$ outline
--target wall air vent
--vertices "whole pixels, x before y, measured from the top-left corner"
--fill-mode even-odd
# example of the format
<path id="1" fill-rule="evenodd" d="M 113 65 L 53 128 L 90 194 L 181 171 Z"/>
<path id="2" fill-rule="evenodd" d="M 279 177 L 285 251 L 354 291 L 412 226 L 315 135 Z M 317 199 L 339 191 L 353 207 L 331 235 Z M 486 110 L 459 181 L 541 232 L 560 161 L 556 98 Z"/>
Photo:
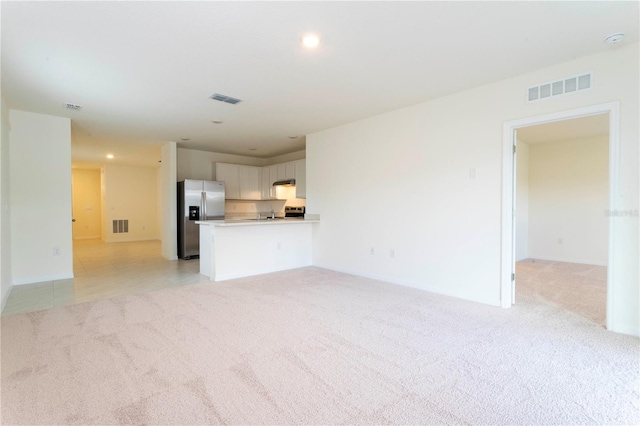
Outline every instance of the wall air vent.
<path id="1" fill-rule="evenodd" d="M 119 233 L 128 233 L 128 220 L 113 220 L 113 231 L 112 231 L 114 234 Z"/>
<path id="2" fill-rule="evenodd" d="M 236 104 L 242 101 L 239 99 L 224 95 L 216 93 L 215 93 L 209 97 L 214 100 L 215 100 L 232 104 Z"/>
<path id="3" fill-rule="evenodd" d="M 593 88 L 593 72 L 588 72 L 544 83 L 527 88 L 526 96 L 527 102 L 534 102 L 544 99 L 591 89 Z"/>
<path id="4" fill-rule="evenodd" d="M 81 109 L 83 107 L 81 106 L 76 104 L 66 103 L 65 106 L 66 109 L 69 110 L 77 111 Z"/>

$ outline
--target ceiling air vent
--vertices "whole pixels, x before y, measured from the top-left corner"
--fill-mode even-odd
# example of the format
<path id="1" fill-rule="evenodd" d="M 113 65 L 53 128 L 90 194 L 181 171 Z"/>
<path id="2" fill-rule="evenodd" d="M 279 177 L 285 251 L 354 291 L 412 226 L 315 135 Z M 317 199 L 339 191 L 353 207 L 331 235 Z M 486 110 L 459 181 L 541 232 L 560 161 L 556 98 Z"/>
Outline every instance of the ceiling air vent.
<path id="1" fill-rule="evenodd" d="M 214 100 L 215 100 L 232 104 L 236 104 L 242 101 L 239 99 L 224 95 L 216 93 L 215 93 L 209 97 Z"/>
<path id="2" fill-rule="evenodd" d="M 544 99 L 577 92 L 592 89 L 593 85 L 593 72 L 589 72 L 549 82 L 544 83 L 527 88 L 527 102 L 532 102 Z"/>
<path id="3" fill-rule="evenodd" d="M 81 106 L 76 104 L 66 103 L 65 106 L 66 109 L 69 110 L 77 111 L 81 109 L 83 107 Z"/>

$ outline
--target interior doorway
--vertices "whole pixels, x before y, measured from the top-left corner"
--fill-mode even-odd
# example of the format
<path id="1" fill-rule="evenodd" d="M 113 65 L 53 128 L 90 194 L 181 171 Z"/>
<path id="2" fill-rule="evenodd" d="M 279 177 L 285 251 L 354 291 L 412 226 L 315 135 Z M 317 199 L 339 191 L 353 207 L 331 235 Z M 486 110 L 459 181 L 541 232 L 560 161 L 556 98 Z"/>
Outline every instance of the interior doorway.
<path id="1" fill-rule="evenodd" d="M 608 208 L 608 153 L 609 115 L 605 113 L 516 129 L 515 176 L 515 267 L 514 296 L 516 300 L 534 300 L 559 307 L 604 327 L 606 322 L 606 280 L 608 245 L 608 225 L 605 212 Z"/>
<path id="2" fill-rule="evenodd" d="M 612 242 L 613 222 L 606 217 L 606 212 L 615 210 L 614 203 L 617 185 L 618 121 L 619 108 L 618 103 L 611 103 L 508 122 L 504 124 L 503 145 L 504 150 L 503 163 L 503 197 L 501 303 L 503 307 L 508 307 L 516 302 L 516 288 L 518 280 L 515 268 L 518 257 L 546 257 L 542 253 L 548 253 L 547 257 L 552 261 L 582 261 L 607 265 L 612 265 L 615 254 L 615 248 Z M 605 232 L 596 240 L 606 242 L 587 255 L 587 251 L 595 248 L 578 241 L 583 237 L 568 228 L 560 232 L 556 229 L 538 229 L 545 221 L 540 219 L 540 211 L 536 212 L 538 228 L 534 229 L 536 242 L 529 241 L 525 243 L 517 238 L 519 225 L 517 212 L 518 208 L 518 177 L 517 170 L 518 134 L 523 133 L 527 138 L 531 138 L 531 130 L 544 128 L 551 129 L 569 128 L 571 122 L 578 123 L 578 127 L 587 123 L 599 123 L 607 126 L 606 132 L 608 160 L 606 175 L 606 203 L 600 205 L 606 207 L 599 212 L 602 222 L 598 232 Z M 606 326 L 610 329 L 613 309 L 611 296 L 615 286 L 611 266 L 598 272 L 606 276 Z M 542 157 L 547 156 L 552 158 L 570 145 L 569 143 L 562 147 L 549 145 L 548 149 L 536 149 Z M 563 200 L 562 189 L 554 188 L 553 193 L 547 196 L 547 203 L 553 204 L 552 199 Z M 570 214 L 571 207 L 570 203 L 559 202 L 563 211 L 556 212 L 560 217 Z M 574 250 L 567 258 L 567 245 L 581 246 L 582 250 Z M 567 242 L 561 234 L 566 231 L 571 236 Z M 535 247 L 531 253 L 522 253 L 525 244 L 529 250 Z M 555 213 L 546 211 L 547 220 Z M 559 159 L 555 158 L 555 168 L 557 172 Z M 541 179 L 549 181 L 554 176 L 548 176 Z"/>
<path id="3" fill-rule="evenodd" d="M 73 240 L 103 239 L 101 181 L 101 173 L 100 169 L 96 169 L 72 168 L 72 209 L 73 219 L 72 232 Z"/>

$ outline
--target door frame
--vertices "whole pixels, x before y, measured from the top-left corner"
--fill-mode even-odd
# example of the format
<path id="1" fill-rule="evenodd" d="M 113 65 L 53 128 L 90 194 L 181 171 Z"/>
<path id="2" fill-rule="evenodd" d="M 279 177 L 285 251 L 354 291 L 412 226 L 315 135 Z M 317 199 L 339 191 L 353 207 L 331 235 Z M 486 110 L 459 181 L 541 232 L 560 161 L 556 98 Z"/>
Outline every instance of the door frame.
<path id="1" fill-rule="evenodd" d="M 615 211 L 619 185 L 619 131 L 620 105 L 618 101 L 609 103 L 601 104 L 503 122 L 503 141 L 502 188 L 502 205 L 501 275 L 500 298 L 502 307 L 507 308 L 511 307 L 514 294 L 511 277 L 513 272 L 512 254 L 515 249 L 512 223 L 514 219 L 514 198 L 515 182 L 513 154 L 514 134 L 518 128 L 608 113 L 609 117 L 609 211 Z M 607 302 L 606 307 L 606 327 L 611 330 L 613 323 L 613 296 L 615 292 L 615 284 L 613 267 L 615 254 L 614 235 L 615 220 L 609 215 L 608 222 Z"/>

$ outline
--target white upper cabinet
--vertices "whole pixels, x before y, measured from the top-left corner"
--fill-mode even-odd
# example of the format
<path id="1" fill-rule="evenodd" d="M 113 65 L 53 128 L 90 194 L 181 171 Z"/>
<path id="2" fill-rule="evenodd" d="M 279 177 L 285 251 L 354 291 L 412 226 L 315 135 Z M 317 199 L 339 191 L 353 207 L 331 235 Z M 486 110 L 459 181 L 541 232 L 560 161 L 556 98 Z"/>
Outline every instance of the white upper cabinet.
<path id="1" fill-rule="evenodd" d="M 278 168 L 277 165 L 267 166 L 262 167 L 262 200 L 270 200 L 277 199 L 277 192 L 275 187 L 273 187 L 273 183 L 278 180 Z"/>
<path id="2" fill-rule="evenodd" d="M 303 159 L 295 161 L 295 169 L 296 191 L 296 198 L 306 198 L 306 159 Z"/>
<path id="3" fill-rule="evenodd" d="M 225 199 L 236 199 L 261 200 L 261 167 L 221 163 L 216 163 L 216 180 L 225 182 Z"/>
<path id="4" fill-rule="evenodd" d="M 285 179 L 295 179 L 296 177 L 296 172 L 295 168 L 296 166 L 296 162 L 287 162 L 289 163 L 285 163 Z"/>
<path id="5" fill-rule="evenodd" d="M 250 200 L 261 200 L 261 167 L 251 166 L 244 166 L 239 166 L 240 188 L 240 198 Z"/>
<path id="6" fill-rule="evenodd" d="M 306 165 L 305 159 L 262 167 L 240 165 L 224 163 L 216 163 L 216 180 L 225 182 L 225 199 L 270 200 L 278 199 L 278 191 L 273 185 L 274 181 L 289 179 L 296 179 L 296 198 L 306 198 Z"/>
<path id="7" fill-rule="evenodd" d="M 262 184 L 261 197 L 263 200 L 267 200 L 272 199 L 271 190 L 272 186 L 272 182 L 270 180 L 269 167 L 262 167 Z"/>
<path id="8" fill-rule="evenodd" d="M 225 199 L 236 199 L 240 198 L 239 171 L 239 167 L 238 165 L 222 163 L 216 163 L 216 180 L 225 182 Z"/>
<path id="9" fill-rule="evenodd" d="M 295 179 L 295 162 L 291 162 L 283 163 L 275 165 L 277 168 L 277 180 Z"/>

